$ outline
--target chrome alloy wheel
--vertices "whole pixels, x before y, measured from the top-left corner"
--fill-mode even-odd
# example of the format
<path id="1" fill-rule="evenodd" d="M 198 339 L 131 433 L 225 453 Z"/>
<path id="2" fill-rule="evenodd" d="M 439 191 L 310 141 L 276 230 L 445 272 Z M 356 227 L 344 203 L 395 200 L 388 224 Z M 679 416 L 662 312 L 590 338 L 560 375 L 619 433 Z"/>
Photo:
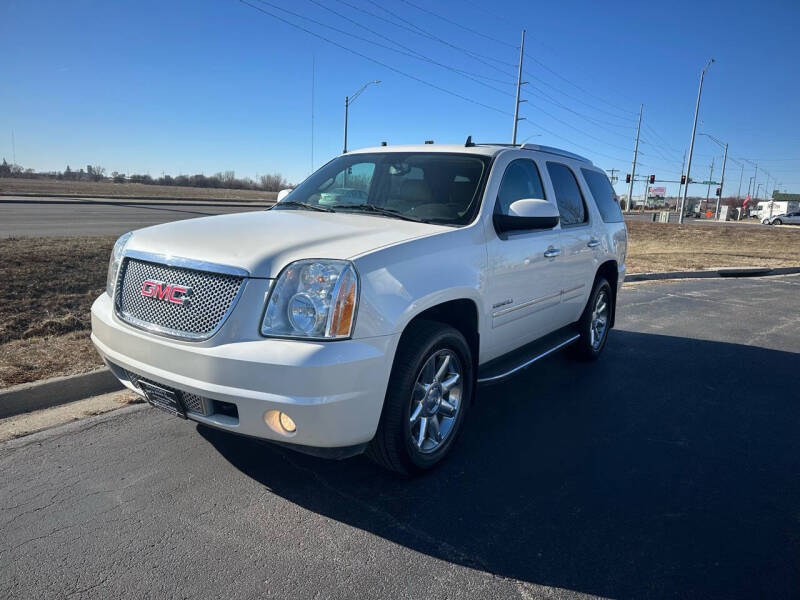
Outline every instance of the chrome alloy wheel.
<path id="1" fill-rule="evenodd" d="M 592 311 L 592 315 L 590 325 L 590 343 L 592 348 L 596 350 L 601 346 L 607 330 L 609 313 L 608 292 L 604 289 L 600 291 L 597 297 Z"/>
<path id="2" fill-rule="evenodd" d="M 410 434 L 411 442 L 421 453 L 430 453 L 436 450 L 447 438 L 454 428 L 461 404 L 463 372 L 458 358 L 453 351 L 445 349 L 438 351 L 428 358 L 419 373 L 412 392 L 409 414 Z"/>

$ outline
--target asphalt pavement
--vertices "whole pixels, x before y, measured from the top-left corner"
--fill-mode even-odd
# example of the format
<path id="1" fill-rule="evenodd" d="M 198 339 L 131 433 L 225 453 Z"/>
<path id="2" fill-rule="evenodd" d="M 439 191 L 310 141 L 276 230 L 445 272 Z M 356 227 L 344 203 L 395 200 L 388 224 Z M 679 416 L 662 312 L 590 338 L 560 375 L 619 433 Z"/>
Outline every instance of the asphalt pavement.
<path id="1" fill-rule="evenodd" d="M 269 204 L 265 201 L 263 207 L 258 204 L 234 201 L 207 202 L 203 201 L 159 201 L 128 199 L 103 199 L 25 198 L 1 197 L 0 202 L 0 238 L 12 236 L 35 236 L 39 237 L 99 235 L 117 235 L 146 226 L 184 219 L 261 209 Z"/>
<path id="2" fill-rule="evenodd" d="M 0 444 L 0 597 L 47 598 L 575 598 L 593 595 L 620 598 L 789 598 L 800 596 L 800 348 L 800 275 L 751 279 L 694 280 L 627 285 L 621 296 L 618 322 L 601 360 L 589 364 L 572 362 L 564 352 L 548 358 L 502 384 L 481 388 L 453 456 L 436 472 L 413 480 L 392 477 L 361 457 L 334 463 L 209 429 L 141 405 Z"/>

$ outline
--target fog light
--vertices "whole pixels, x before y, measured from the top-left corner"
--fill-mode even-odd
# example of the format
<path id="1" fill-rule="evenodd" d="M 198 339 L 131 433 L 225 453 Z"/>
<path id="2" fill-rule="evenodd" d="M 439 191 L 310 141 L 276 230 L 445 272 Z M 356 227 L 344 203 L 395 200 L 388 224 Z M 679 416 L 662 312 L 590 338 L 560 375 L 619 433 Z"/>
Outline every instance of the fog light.
<path id="1" fill-rule="evenodd" d="M 296 430 L 296 426 L 294 422 L 286 413 L 280 412 L 279 415 L 279 422 L 281 426 L 286 432 L 290 433 L 294 433 Z"/>
<path id="2" fill-rule="evenodd" d="M 275 432 L 282 435 L 291 436 L 295 434 L 296 430 L 296 425 L 293 419 L 283 411 L 271 410 L 265 413 L 264 420 L 266 425 Z"/>

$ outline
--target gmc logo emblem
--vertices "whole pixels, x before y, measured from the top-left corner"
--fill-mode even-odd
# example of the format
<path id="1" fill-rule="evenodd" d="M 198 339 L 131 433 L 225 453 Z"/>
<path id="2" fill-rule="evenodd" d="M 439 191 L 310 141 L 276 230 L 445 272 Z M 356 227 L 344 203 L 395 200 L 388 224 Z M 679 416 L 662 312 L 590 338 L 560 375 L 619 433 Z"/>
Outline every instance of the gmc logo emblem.
<path id="1" fill-rule="evenodd" d="M 159 281 L 147 280 L 142 283 L 141 294 L 143 296 L 148 297 L 180 305 L 189 305 L 191 297 L 193 293 L 191 288 Z"/>

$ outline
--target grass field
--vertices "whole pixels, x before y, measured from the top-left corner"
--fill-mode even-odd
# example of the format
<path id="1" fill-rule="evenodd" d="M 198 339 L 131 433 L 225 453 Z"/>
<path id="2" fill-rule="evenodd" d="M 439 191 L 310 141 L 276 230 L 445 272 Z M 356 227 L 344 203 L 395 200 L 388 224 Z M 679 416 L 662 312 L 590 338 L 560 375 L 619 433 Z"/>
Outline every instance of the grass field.
<path id="1" fill-rule="evenodd" d="M 25 238 L 0 240 L 0 276 L 6 285 L 0 289 L 0 388 L 51 376 L 85 372 L 102 364 L 89 340 L 89 310 L 92 302 L 104 290 L 108 258 L 114 239 L 109 237 L 85 237 L 81 238 Z M 726 266 L 800 266 L 800 228 L 726 225 L 666 225 L 643 222 L 629 222 L 628 273 L 711 268 Z"/>
<path id="2" fill-rule="evenodd" d="M 277 193 L 263 191 L 151 185 L 136 183 L 125 183 L 24 179 L 0 178 L 0 194 L 67 195 L 81 197 L 140 198 L 175 198 L 221 200 L 276 200 Z"/>
<path id="3" fill-rule="evenodd" d="M 626 260 L 628 273 L 707 269 L 724 267 L 757 266 L 800 266 L 800 227 L 785 226 L 780 228 L 759 225 L 687 224 L 682 225 L 650 223 L 642 221 L 628 221 L 627 225 L 629 237 L 629 252 Z"/>

